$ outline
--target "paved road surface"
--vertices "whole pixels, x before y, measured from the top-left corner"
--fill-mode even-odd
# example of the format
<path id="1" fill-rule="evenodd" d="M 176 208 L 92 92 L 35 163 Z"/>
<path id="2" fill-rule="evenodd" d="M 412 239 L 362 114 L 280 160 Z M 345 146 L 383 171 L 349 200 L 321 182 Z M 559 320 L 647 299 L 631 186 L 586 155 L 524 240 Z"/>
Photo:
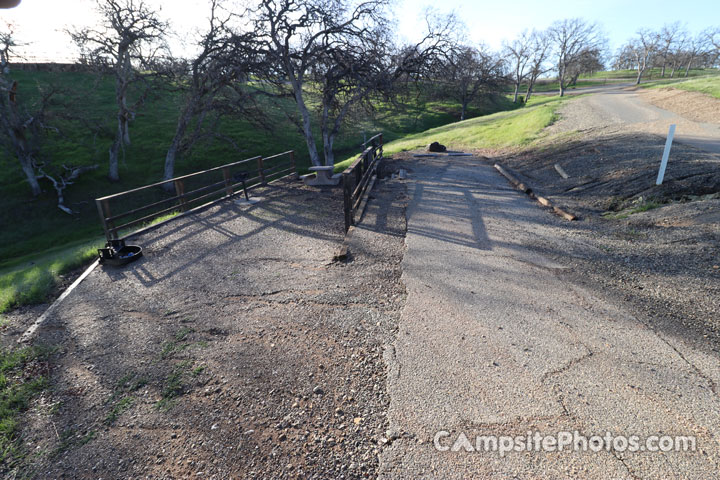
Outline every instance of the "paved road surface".
<path id="1" fill-rule="evenodd" d="M 720 467 L 720 400 L 716 389 L 720 379 L 719 359 L 692 348 L 682 340 L 653 330 L 630 313 L 569 282 L 562 266 L 531 251 L 533 242 L 557 242 L 557 220 L 508 187 L 506 181 L 477 159 L 427 159 L 413 172 L 409 186 L 410 200 L 403 279 L 408 293 L 395 343 L 388 347 L 391 439 L 399 435 L 381 455 L 381 478 L 484 478 L 553 479 L 716 478 Z M 502 457 L 497 452 L 438 451 L 433 444 L 435 433 L 445 431 L 438 440 L 441 447 L 452 446 L 463 432 L 474 445 L 476 435 L 518 436 L 537 431 L 548 435 L 577 431 L 582 435 L 639 435 L 643 440 L 650 435 L 695 435 L 697 452 L 644 453 L 612 452 L 511 452 Z"/>
<path id="2" fill-rule="evenodd" d="M 627 131 L 639 131 L 653 133 L 663 136 L 667 135 L 669 124 L 677 124 L 675 140 L 709 152 L 720 153 L 720 123 L 710 123 L 696 122 L 683 117 L 673 112 L 655 106 L 645 101 L 640 93 L 630 90 L 617 89 L 605 91 L 576 100 L 565 108 L 569 109 L 582 110 L 581 114 L 574 115 L 565 123 L 568 130 L 614 126 L 623 128 Z M 720 120 L 720 112 L 717 119 Z"/>

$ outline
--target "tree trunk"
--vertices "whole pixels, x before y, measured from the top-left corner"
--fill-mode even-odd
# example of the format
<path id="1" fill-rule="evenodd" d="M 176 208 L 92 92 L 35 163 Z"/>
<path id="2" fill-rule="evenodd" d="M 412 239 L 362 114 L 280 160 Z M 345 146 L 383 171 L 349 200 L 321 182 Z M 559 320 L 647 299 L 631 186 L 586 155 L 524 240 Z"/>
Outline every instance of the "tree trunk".
<path id="1" fill-rule="evenodd" d="M 461 112 L 460 121 L 461 121 L 465 120 L 465 116 L 467 107 L 467 101 L 463 100 L 461 103 Z M 517 96 L 517 91 L 516 93 L 516 98 Z"/>
<path id="2" fill-rule="evenodd" d="M 663 63 L 661 71 L 661 78 L 664 78 L 666 69 L 666 65 L 663 61 Z"/>
<path id="3" fill-rule="evenodd" d="M 18 152 L 18 157 L 20 161 L 22 169 L 30 186 L 31 190 L 33 196 L 37 197 L 41 193 L 41 189 L 38 182 L 36 173 L 33 167 L 32 159 L 27 156 L 24 152 Z"/>
<path id="4" fill-rule="evenodd" d="M 180 145 L 184 137 L 197 103 L 196 98 L 191 98 L 187 104 L 178 120 L 175 133 L 167 152 L 164 167 L 163 180 L 168 180 L 174 177 L 174 169 L 176 158 L 178 157 Z M 174 186 L 167 184 L 163 186 L 166 190 Z"/>
<path id="5" fill-rule="evenodd" d="M 516 103 L 517 101 L 519 92 L 520 82 L 515 82 L 514 96 L 513 103 Z"/>
<path id="6" fill-rule="evenodd" d="M 334 166 L 334 151 L 333 153 L 334 135 L 331 133 L 323 132 L 323 138 L 324 158 L 326 166 Z"/>
<path id="7" fill-rule="evenodd" d="M 122 132 L 118 130 L 117 136 L 110 148 L 109 153 L 109 168 L 108 179 L 112 182 L 116 182 L 120 180 L 119 176 L 118 155 L 122 138 Z"/>
<path id="8" fill-rule="evenodd" d="M 685 69 L 684 77 L 687 78 L 689 74 L 689 72 L 692 62 L 694 58 L 691 58 L 688 62 L 688 63 Z"/>
<path id="9" fill-rule="evenodd" d="M 302 97 L 302 86 L 299 82 L 295 81 L 292 84 L 296 103 L 301 114 L 302 120 L 302 128 L 311 162 L 315 166 L 321 166 L 322 164 L 319 157 L 314 137 L 312 132 L 310 115 Z"/>
<path id="10" fill-rule="evenodd" d="M 641 69 L 638 69 L 638 72 L 636 80 L 635 85 L 639 85 L 641 81 L 641 79 L 643 72 Z"/>

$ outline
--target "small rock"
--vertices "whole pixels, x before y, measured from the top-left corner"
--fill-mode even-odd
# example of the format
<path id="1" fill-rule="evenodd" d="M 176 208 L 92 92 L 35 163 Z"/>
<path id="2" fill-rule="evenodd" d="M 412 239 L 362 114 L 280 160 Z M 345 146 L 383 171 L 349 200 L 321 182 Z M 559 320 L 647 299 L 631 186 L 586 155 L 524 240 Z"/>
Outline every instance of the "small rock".
<path id="1" fill-rule="evenodd" d="M 324 390 L 319 386 L 317 386 L 313 388 L 313 393 L 318 395 L 322 395 L 324 392 Z"/>

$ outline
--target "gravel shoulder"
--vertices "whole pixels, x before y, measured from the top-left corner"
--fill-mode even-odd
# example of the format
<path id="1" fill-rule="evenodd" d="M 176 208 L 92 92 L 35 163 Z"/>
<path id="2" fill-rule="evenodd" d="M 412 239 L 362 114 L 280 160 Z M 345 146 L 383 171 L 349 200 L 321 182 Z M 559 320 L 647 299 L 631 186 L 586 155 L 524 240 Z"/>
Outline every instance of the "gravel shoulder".
<path id="1" fill-rule="evenodd" d="M 350 260 L 333 261 L 333 254 L 343 238 L 342 197 L 339 189 L 312 189 L 287 181 L 257 192 L 263 200 L 251 206 L 230 201 L 171 223 L 136 240 L 145 248 L 145 257 L 124 269 L 98 268 L 70 295 L 41 331 L 36 343 L 55 346 L 49 389 L 25 417 L 22 440 L 28 454 L 25 472 L 4 472 L 5 476 L 22 473 L 31 478 L 373 478 L 386 423 L 385 367 L 382 361 L 383 346 L 394 334 L 405 291 L 399 279 L 405 227 L 403 185 L 399 182 L 379 182 L 364 217 L 367 228 L 358 228 L 352 240 Z"/>
<path id="2" fill-rule="evenodd" d="M 593 248 L 590 255 L 567 256 L 580 282 L 588 282 L 622 302 L 631 304 L 670 331 L 700 339 L 711 339 L 711 350 L 716 351 L 720 342 L 720 164 L 720 156 L 682 143 L 674 144 L 663 184 L 656 187 L 655 182 L 665 139 L 644 129 L 648 123 L 619 124 L 607 118 L 603 109 L 595 109 L 590 97 L 570 102 L 561 110 L 561 120 L 549 129 L 550 140 L 542 147 L 516 155 L 509 155 L 499 158 L 539 194 L 549 198 L 558 205 L 579 214 L 581 221 L 566 224 L 567 233 Z M 568 179 L 562 178 L 554 168 L 557 163 L 570 175 Z"/>

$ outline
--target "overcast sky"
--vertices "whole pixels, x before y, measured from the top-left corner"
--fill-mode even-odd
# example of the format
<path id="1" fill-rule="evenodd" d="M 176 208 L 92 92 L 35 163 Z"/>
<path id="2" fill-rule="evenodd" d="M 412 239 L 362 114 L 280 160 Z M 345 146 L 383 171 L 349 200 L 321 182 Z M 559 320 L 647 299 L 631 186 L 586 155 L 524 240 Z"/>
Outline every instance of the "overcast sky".
<path id="1" fill-rule="evenodd" d="M 515 0 L 506 2 L 475 0 L 445 0 L 441 2 L 421 0 L 397 0 L 398 34 L 412 39 L 422 28 L 422 13 L 428 6 L 445 13 L 453 11 L 465 22 L 471 41 L 485 43 L 494 48 L 499 48 L 504 40 L 510 40 L 524 29 L 545 28 L 557 19 L 579 17 L 598 22 L 609 36 L 613 51 L 640 27 L 658 29 L 668 22 L 680 21 L 693 33 L 713 25 L 720 25 L 720 3 L 716 0 L 653 0 L 571 0 L 561 1 Z M 69 61 L 74 55 L 74 50 L 63 29 L 70 25 L 84 25 L 93 23 L 93 0 L 23 0 L 19 7 L 8 10 L 0 10 L 0 19 L 17 24 L 17 38 L 30 44 L 27 55 L 41 61 Z M 145 0 L 150 4 L 161 7 L 161 16 L 170 20 L 175 31 L 185 39 L 203 23 L 208 11 L 206 0 Z M 177 39 L 173 43 L 177 49 L 181 41 Z"/>

